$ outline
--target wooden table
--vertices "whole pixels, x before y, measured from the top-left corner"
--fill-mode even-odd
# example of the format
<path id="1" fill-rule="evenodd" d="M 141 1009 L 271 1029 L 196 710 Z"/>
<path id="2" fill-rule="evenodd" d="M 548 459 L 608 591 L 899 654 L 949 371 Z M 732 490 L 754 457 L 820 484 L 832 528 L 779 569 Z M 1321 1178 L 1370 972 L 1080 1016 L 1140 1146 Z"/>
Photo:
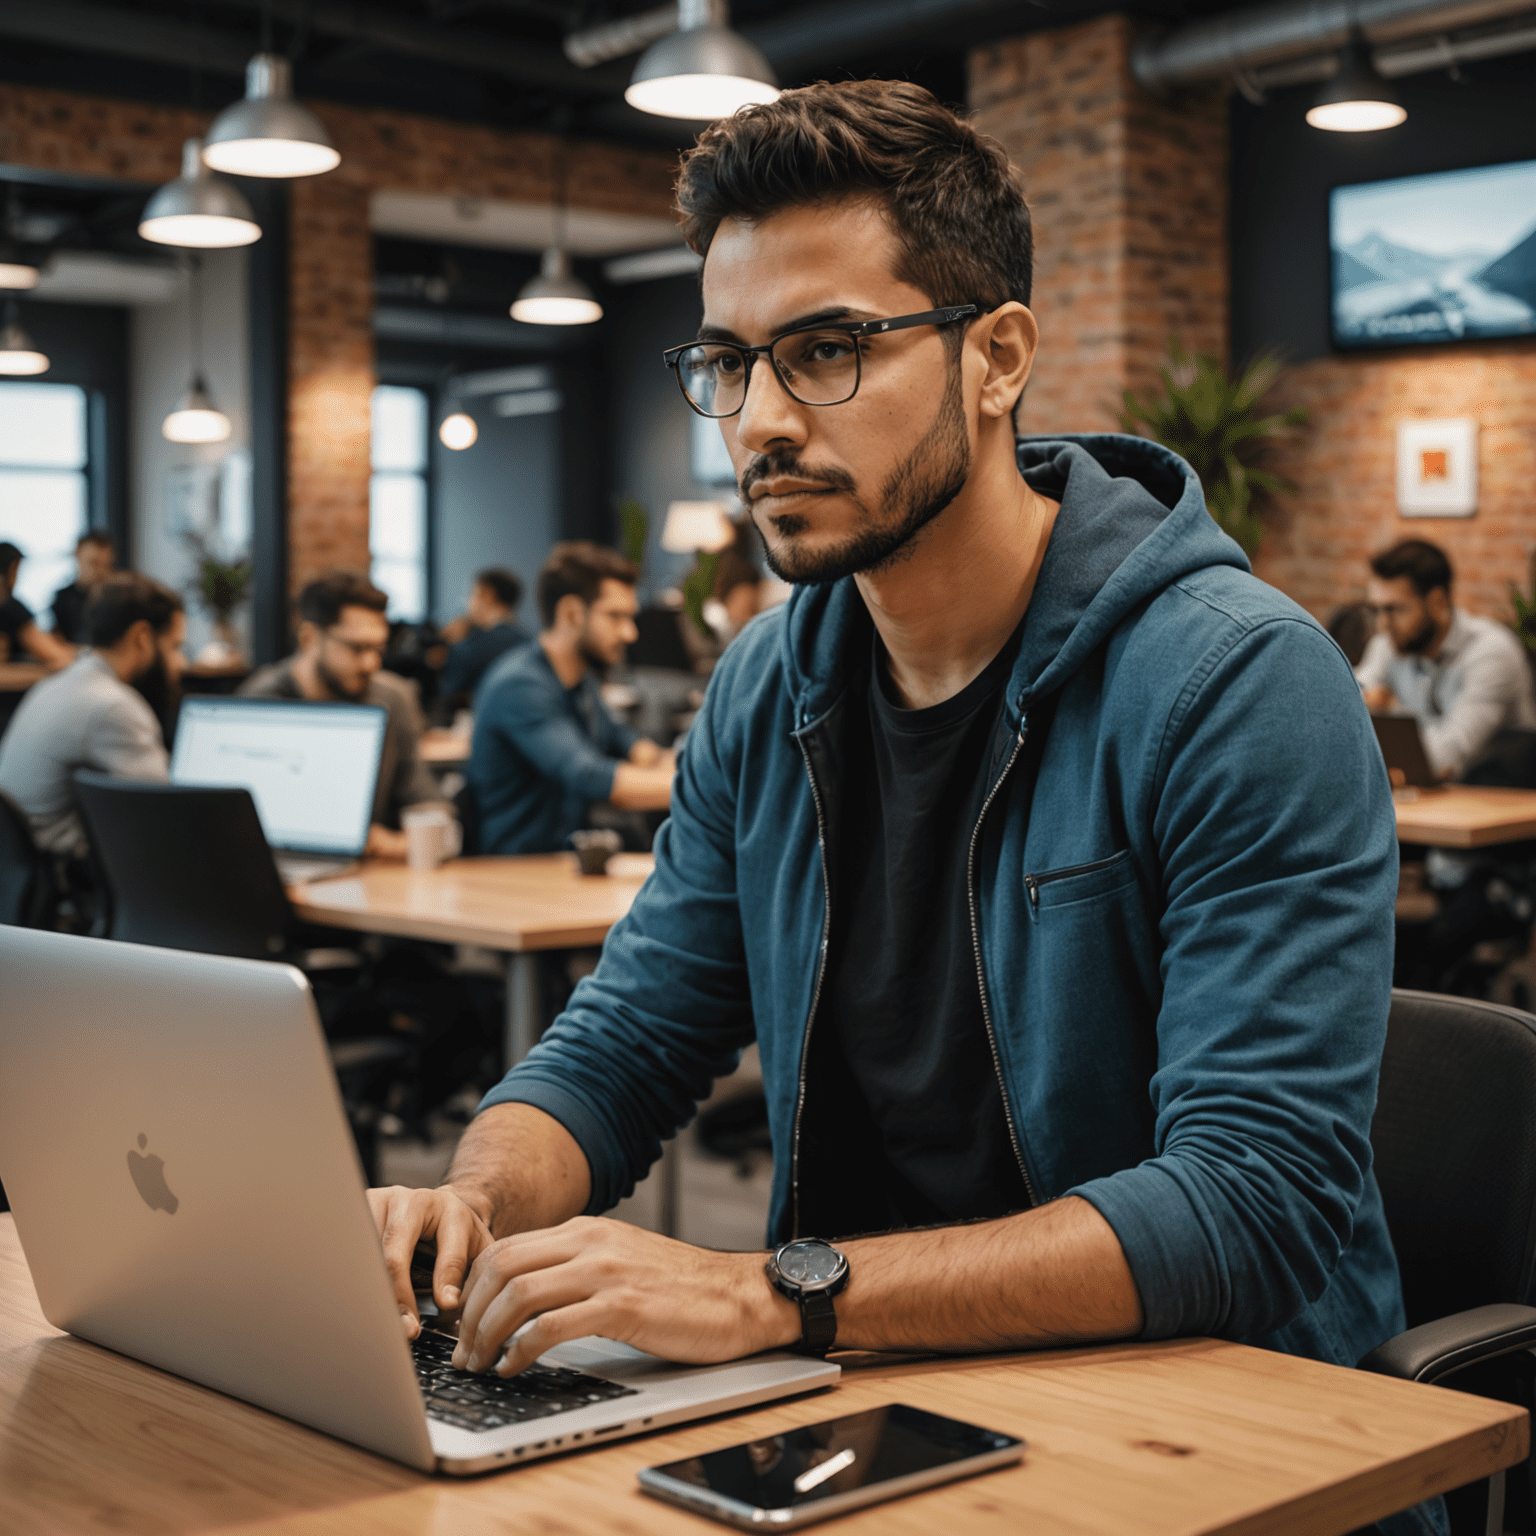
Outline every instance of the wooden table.
<path id="1" fill-rule="evenodd" d="M 1401 841 L 1446 848 L 1473 848 L 1536 837 L 1536 791 L 1459 785 L 1450 785 L 1427 792 L 1401 790 L 1394 793 L 1398 837 Z"/>
<path id="2" fill-rule="evenodd" d="M 369 862 L 356 874 L 292 888 L 289 894 L 298 916 L 305 921 L 365 932 L 484 946 L 508 955 L 507 1063 L 521 1061 L 537 1038 L 540 1027 L 535 951 L 600 945 L 613 925 L 625 914 L 654 863 L 649 855 L 617 855 L 606 877 L 581 877 L 572 853 L 536 856 L 458 859 L 430 872 L 415 872 L 396 862 Z"/>
<path id="3" fill-rule="evenodd" d="M 439 727 L 426 730 L 421 735 L 418 742 L 418 753 L 421 760 L 434 770 L 457 767 L 469 760 L 471 744 L 470 738 L 454 730 Z"/>
<path id="4" fill-rule="evenodd" d="M 897 1400 L 1023 1436 L 1030 1444 L 1023 1464 L 854 1514 L 827 1528 L 851 1536 L 1096 1536 L 1178 1536 L 1274 1533 L 1337 1536 L 1423 1498 L 1521 1462 L 1528 1450 L 1527 1414 L 1510 1405 L 1205 1339 L 961 1360 L 846 1357 L 843 1384 L 830 1392 L 470 1480 L 433 1479 L 51 1329 L 40 1315 L 10 1215 L 0 1217 L 0 1530 L 33 1536 L 112 1532 L 167 1536 L 239 1531 L 240 1536 L 717 1536 L 723 1527 L 640 1494 L 637 1469 Z"/>

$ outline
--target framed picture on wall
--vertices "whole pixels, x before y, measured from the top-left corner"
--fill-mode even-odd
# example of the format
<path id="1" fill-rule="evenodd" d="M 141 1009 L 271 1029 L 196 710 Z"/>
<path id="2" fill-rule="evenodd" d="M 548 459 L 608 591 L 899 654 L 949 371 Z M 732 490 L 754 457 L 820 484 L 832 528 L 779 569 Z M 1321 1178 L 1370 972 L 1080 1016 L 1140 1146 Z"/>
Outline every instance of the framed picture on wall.
<path id="1" fill-rule="evenodd" d="M 1477 510 L 1477 423 L 1469 418 L 1422 420 L 1400 420 L 1397 427 L 1397 498 L 1399 514 L 1406 517 L 1472 516 Z"/>

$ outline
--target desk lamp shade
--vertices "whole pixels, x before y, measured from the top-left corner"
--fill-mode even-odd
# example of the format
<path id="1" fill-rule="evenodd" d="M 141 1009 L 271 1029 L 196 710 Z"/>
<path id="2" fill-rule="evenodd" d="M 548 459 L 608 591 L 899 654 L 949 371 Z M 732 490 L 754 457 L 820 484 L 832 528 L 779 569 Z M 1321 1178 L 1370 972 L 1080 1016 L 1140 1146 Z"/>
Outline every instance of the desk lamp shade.
<path id="1" fill-rule="evenodd" d="M 249 60 L 246 76 L 246 98 L 222 111 L 209 129 L 203 151 L 205 164 L 229 174 L 267 178 L 300 178 L 322 173 L 337 167 L 341 158 L 317 116 L 293 98 L 291 68 L 286 57 L 262 51 Z"/>
<path id="2" fill-rule="evenodd" d="M 733 543 L 735 533 L 722 504 L 716 501 L 672 501 L 669 506 L 660 541 L 662 549 L 675 553 L 718 552 Z"/>
<path id="3" fill-rule="evenodd" d="M 255 242 L 263 233 L 248 202 L 235 186 L 208 171 L 201 157 L 202 141 L 194 138 L 184 141 L 182 177 L 159 188 L 147 202 L 137 232 L 151 242 L 179 247 L 205 249 L 239 247 Z"/>
<path id="4" fill-rule="evenodd" d="M 1341 53 L 1338 73 L 1320 88 L 1314 104 L 1306 113 L 1306 120 L 1312 127 L 1337 132 L 1372 132 L 1395 126 L 1403 122 L 1407 115 L 1394 89 L 1381 76 L 1363 39 L 1355 36 Z"/>
<path id="5" fill-rule="evenodd" d="M 13 303 L 7 316 L 6 324 L 0 330 L 0 376 L 26 376 L 44 373 L 50 368 L 50 359 L 36 348 L 32 338 L 16 319 Z"/>
<path id="6" fill-rule="evenodd" d="M 721 0 L 679 0 L 679 30 L 654 42 L 640 58 L 624 98 L 633 108 L 655 115 L 696 120 L 723 118 L 745 106 L 773 102 L 781 94 L 773 70 L 758 48 L 729 27 L 727 10 Z"/>
<path id="7" fill-rule="evenodd" d="M 573 272 L 568 254 L 556 245 L 543 252 L 541 272 L 524 285 L 511 307 L 511 317 L 521 322 L 545 325 L 576 325 L 592 323 L 602 318 L 603 309 L 588 286 Z"/>

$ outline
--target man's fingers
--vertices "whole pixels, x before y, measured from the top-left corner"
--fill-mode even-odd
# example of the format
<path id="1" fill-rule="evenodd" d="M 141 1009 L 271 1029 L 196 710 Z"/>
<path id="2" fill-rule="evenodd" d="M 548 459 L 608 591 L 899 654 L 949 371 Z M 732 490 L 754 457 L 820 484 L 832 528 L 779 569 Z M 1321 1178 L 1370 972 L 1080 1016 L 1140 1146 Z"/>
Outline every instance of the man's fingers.
<path id="1" fill-rule="evenodd" d="M 460 1329 L 461 1339 L 473 1335 L 485 1310 L 501 1292 L 508 1281 L 567 1262 L 583 1249 L 590 1238 L 568 1224 L 562 1227 L 515 1235 L 488 1246 L 476 1257 L 462 1291 L 463 1307 Z"/>
<path id="2" fill-rule="evenodd" d="M 483 1242 L 480 1225 L 472 1212 L 460 1203 L 448 1211 L 438 1225 L 436 1235 L 436 1259 L 433 1272 L 433 1292 L 438 1305 L 447 1310 L 457 1310 L 461 1301 L 461 1289 L 466 1271 L 480 1250 Z"/>
<path id="3" fill-rule="evenodd" d="M 467 1331 L 461 1323 L 459 1345 L 453 1361 L 462 1369 L 481 1371 L 494 1365 L 502 1345 L 515 1331 L 531 1318 L 587 1299 L 594 1292 L 590 1281 L 574 1272 L 574 1266 L 564 1265 L 510 1280 L 484 1309 L 473 1331 Z"/>
<path id="4" fill-rule="evenodd" d="M 542 1313 L 508 1349 L 497 1369 L 497 1374 L 506 1377 L 514 1376 L 534 1363 L 540 1356 L 560 1343 L 594 1334 L 605 1333 L 604 1321 L 609 1309 L 601 1298 L 595 1297 Z"/>
<path id="5" fill-rule="evenodd" d="M 395 1298 L 403 1319 L 407 1336 L 414 1338 L 420 1329 L 410 1269 L 416 1246 L 422 1235 L 430 1235 L 436 1223 L 430 1219 L 430 1204 L 419 1197 L 422 1192 L 392 1189 L 368 1191 L 369 1204 L 380 1230 L 381 1240 Z"/>

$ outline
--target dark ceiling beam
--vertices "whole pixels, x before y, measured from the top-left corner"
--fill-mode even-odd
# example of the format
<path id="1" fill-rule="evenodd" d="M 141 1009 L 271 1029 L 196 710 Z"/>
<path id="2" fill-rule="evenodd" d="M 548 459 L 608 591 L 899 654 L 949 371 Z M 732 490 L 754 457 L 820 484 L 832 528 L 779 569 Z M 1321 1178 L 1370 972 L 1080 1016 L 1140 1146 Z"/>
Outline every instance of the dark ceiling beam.
<path id="1" fill-rule="evenodd" d="M 244 70 L 249 50 L 224 34 L 187 24 L 70 0 L 0 0 L 0 34 L 63 47 L 239 76 Z"/>

